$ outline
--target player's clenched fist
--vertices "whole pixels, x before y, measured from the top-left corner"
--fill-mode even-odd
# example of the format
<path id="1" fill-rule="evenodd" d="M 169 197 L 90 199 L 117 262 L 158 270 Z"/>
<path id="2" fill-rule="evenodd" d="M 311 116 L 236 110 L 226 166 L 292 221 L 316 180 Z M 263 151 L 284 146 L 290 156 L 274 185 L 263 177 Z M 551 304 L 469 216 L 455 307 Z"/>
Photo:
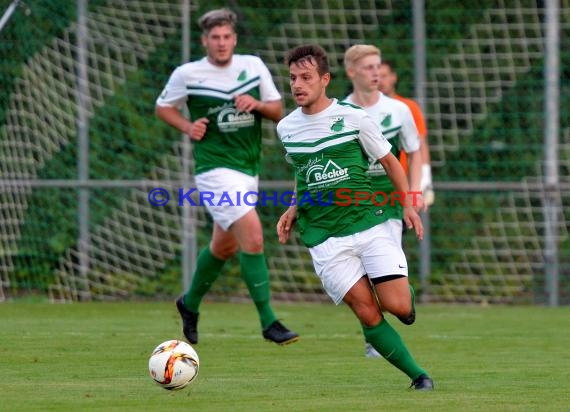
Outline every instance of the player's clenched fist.
<path id="1" fill-rule="evenodd" d="M 204 136 L 207 130 L 207 125 L 210 121 L 206 118 L 201 118 L 191 123 L 187 134 L 194 140 L 201 141 Z"/>
<path id="2" fill-rule="evenodd" d="M 235 101 L 236 109 L 240 112 L 245 112 L 249 113 L 253 111 L 258 109 L 260 102 L 251 96 L 246 94 L 242 95 L 235 96 Z"/>

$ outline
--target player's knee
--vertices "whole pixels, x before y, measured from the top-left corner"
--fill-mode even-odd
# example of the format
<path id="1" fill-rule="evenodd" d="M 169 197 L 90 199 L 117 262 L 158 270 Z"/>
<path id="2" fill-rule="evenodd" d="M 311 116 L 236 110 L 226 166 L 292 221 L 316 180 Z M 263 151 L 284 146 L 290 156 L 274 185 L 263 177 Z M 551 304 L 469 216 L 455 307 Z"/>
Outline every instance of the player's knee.
<path id="1" fill-rule="evenodd" d="M 212 243 L 210 246 L 212 254 L 217 258 L 221 260 L 227 260 L 231 258 L 238 252 L 239 248 L 237 242 L 229 242 L 221 244 L 216 244 Z"/>
<path id="2" fill-rule="evenodd" d="M 242 251 L 253 254 L 263 253 L 263 237 L 262 233 L 255 233 L 248 237 L 248 238 L 242 247 Z"/>

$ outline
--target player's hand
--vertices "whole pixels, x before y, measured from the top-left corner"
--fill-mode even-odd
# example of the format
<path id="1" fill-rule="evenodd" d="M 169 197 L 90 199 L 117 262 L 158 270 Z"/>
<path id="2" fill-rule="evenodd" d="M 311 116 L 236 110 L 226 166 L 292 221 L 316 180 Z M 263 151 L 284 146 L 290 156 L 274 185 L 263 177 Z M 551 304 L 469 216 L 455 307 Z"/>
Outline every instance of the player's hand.
<path id="1" fill-rule="evenodd" d="M 414 229 L 416 233 L 417 238 L 422 241 L 423 237 L 423 225 L 420 217 L 413 207 L 404 207 L 404 220 L 406 225 L 408 229 Z"/>
<path id="2" fill-rule="evenodd" d="M 293 227 L 296 221 L 296 206 L 290 206 L 284 214 L 280 218 L 278 222 L 276 227 L 279 240 L 279 242 L 283 244 L 286 243 L 290 236 Z"/>
<path id="3" fill-rule="evenodd" d="M 198 141 L 202 140 L 207 130 L 207 125 L 210 121 L 204 117 L 199 119 L 198 119 L 190 124 L 189 129 L 187 132 L 191 139 Z"/>
<path id="4" fill-rule="evenodd" d="M 419 213 L 419 212 L 423 211 L 423 212 L 427 211 L 428 207 L 423 196 L 420 192 L 416 192 L 414 195 L 413 206 L 414 210 Z"/>
<path id="5" fill-rule="evenodd" d="M 434 204 L 435 198 L 435 194 L 432 186 L 430 185 L 423 190 L 423 194 L 425 206 L 425 210 L 426 210 L 431 206 Z"/>
<path id="6" fill-rule="evenodd" d="M 240 112 L 245 112 L 249 113 L 252 111 L 257 110 L 261 102 L 257 100 L 250 95 L 246 94 L 242 95 L 235 96 L 235 101 L 236 109 Z"/>

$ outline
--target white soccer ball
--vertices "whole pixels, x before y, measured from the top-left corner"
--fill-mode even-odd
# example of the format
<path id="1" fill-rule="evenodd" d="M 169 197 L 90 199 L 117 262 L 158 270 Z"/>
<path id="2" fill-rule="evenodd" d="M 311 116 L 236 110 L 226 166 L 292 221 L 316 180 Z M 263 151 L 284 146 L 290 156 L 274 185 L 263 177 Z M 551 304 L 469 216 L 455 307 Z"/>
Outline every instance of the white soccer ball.
<path id="1" fill-rule="evenodd" d="M 199 368 L 199 358 L 197 353 L 191 345 L 183 341 L 177 340 L 168 340 L 157 346 L 152 353 L 149 360 L 149 371 L 152 379 L 165 389 L 172 390 L 177 390 L 185 387 L 196 378 Z"/>

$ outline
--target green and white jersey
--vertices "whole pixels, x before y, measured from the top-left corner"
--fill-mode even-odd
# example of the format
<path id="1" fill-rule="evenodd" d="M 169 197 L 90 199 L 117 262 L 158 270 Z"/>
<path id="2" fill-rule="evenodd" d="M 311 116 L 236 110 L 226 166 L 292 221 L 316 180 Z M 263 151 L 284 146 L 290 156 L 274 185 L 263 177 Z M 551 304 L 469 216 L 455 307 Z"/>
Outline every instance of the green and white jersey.
<path id="1" fill-rule="evenodd" d="M 294 164 L 297 187 L 297 214 L 301 237 L 307 247 L 313 247 L 323 242 L 330 237 L 346 236 L 366 230 L 387 220 L 381 209 L 372 203 L 372 186 L 367 172 L 371 159 L 380 159 L 390 152 L 390 144 L 379 132 L 377 126 L 364 110 L 349 104 L 340 103 L 334 98 L 331 105 L 319 113 L 311 115 L 304 114 L 300 107 L 279 122 L 277 132 L 287 152 L 287 158 Z M 360 193 L 359 197 L 363 198 L 367 193 L 369 198 L 356 204 L 356 191 Z"/>
<path id="2" fill-rule="evenodd" d="M 194 62 L 187 63 L 176 68 L 156 102 L 160 106 L 181 107 L 186 101 L 192 121 L 204 117 L 209 119 L 206 135 L 201 141 L 194 141 L 194 154 L 197 174 L 221 167 L 234 169 L 255 177 L 259 172 L 261 148 L 261 114 L 257 112 L 238 112 L 235 107 L 234 96 L 244 94 L 248 94 L 261 101 L 274 101 L 282 99 L 268 69 L 259 57 L 248 55 L 233 55 L 231 63 L 226 67 L 220 67 L 210 64 L 206 57 Z"/>
<path id="3" fill-rule="evenodd" d="M 379 99 L 374 105 L 363 108 L 370 116 L 377 125 L 382 133 L 392 146 L 392 153 L 399 159 L 402 148 L 407 153 L 413 152 L 419 150 L 420 146 L 420 142 L 418 132 L 413 119 L 412 113 L 406 104 L 400 101 L 379 93 Z M 395 190 L 393 185 L 382 166 L 377 160 L 370 164 L 369 173 L 372 179 L 372 183 L 374 191 L 380 191 L 389 195 Z M 400 202 L 395 202 L 392 210 L 387 210 L 391 218 L 401 219 L 403 215 L 403 210 Z M 344 101 L 355 105 L 352 99 L 353 94 L 349 94 Z M 391 205 L 388 201 L 387 208 Z"/>

